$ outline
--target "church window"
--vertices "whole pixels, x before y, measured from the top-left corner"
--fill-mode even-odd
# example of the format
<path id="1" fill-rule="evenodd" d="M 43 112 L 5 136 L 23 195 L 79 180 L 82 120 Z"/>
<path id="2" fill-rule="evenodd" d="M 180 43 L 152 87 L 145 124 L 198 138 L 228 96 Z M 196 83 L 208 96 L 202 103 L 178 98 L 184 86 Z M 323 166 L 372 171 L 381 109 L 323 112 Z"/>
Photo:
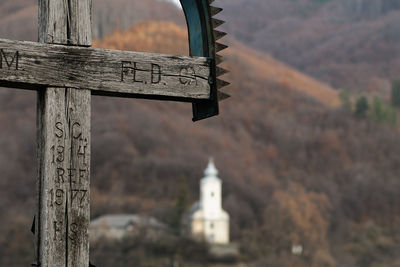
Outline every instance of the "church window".
<path id="1" fill-rule="evenodd" d="M 214 192 L 211 192 L 211 197 L 214 197 L 215 193 L 214 195 Z"/>
<path id="2" fill-rule="evenodd" d="M 210 225 L 210 229 L 214 229 L 214 223 L 211 223 Z"/>

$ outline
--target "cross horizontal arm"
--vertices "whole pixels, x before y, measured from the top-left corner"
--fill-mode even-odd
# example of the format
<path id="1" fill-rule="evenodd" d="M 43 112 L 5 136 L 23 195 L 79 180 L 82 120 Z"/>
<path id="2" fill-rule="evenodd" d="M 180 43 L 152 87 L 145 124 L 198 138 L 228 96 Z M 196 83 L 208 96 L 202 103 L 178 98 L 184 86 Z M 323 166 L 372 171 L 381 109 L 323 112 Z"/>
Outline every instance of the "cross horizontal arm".
<path id="1" fill-rule="evenodd" d="M 201 57 L 190 57 L 100 49 L 77 47 L 0 39 L 0 86 L 27 89 L 38 89 L 38 85 L 49 87 L 65 87 L 91 90 L 93 94 L 154 99 L 158 98 L 192 102 L 198 100 L 210 99 L 210 65 L 207 58 Z"/>

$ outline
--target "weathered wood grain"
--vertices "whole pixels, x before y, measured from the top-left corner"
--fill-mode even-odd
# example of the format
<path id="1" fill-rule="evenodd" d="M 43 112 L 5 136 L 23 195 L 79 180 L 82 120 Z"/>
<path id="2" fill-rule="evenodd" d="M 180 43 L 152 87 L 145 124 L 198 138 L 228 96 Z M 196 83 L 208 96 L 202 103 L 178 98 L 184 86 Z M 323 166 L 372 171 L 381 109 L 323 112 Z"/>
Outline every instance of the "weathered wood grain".
<path id="1" fill-rule="evenodd" d="M 115 95 L 131 97 L 156 98 L 160 97 L 180 98 L 187 101 L 210 99 L 210 66 L 206 58 L 177 56 L 99 49 L 43 44 L 33 42 L 15 41 L 0 39 L 0 86 L 29 88 L 29 85 L 36 85 L 90 89 L 97 95 Z"/>
<path id="2" fill-rule="evenodd" d="M 37 118 L 38 134 L 38 203 L 36 235 L 36 261 L 42 267 L 89 267 L 89 244 L 88 231 L 90 216 L 90 119 L 91 94 L 90 90 L 56 87 L 38 89 L 38 114 Z M 39 0 L 40 8 L 47 9 L 39 12 L 46 17 L 40 17 L 40 23 L 46 23 L 46 27 L 40 26 L 41 36 L 55 33 L 66 45 L 70 34 L 78 29 L 69 28 L 71 23 L 67 23 L 67 31 L 64 31 L 64 19 L 67 15 L 69 21 L 77 20 L 78 14 L 69 6 L 90 0 L 61 0 L 68 4 L 61 5 L 60 1 Z M 6 61 L 7 68 L 11 61 L 7 62 L 3 52 L 3 59 L 2 64 Z M 83 41 L 86 36 L 79 36 Z M 90 17 L 88 10 L 86 15 Z M 50 16 L 45 14 L 54 14 Z"/>
<path id="3" fill-rule="evenodd" d="M 85 46 L 91 46 L 92 41 L 91 26 L 91 15 L 90 13 L 92 2 L 91 0 L 78 1 L 64 0 L 43 0 L 39 2 L 39 41 L 43 43 L 62 44 Z M 59 10 L 64 10 L 64 12 L 59 12 Z"/>
<path id="4" fill-rule="evenodd" d="M 91 12 L 92 0 L 86 0 L 84 1 L 69 1 L 69 9 L 70 13 L 75 15 L 68 17 L 68 21 L 70 26 L 68 33 L 68 43 L 73 45 L 86 46 L 92 46 L 91 17 Z"/>
<path id="5" fill-rule="evenodd" d="M 90 91 L 81 91 L 63 88 L 49 88 L 41 91 L 41 96 L 39 108 L 41 115 L 40 155 L 41 159 L 41 182 L 40 216 L 40 255 L 42 266 L 87 266 L 89 249 L 88 237 L 90 190 Z"/>
<path id="6" fill-rule="evenodd" d="M 62 44 L 67 44 L 68 42 L 67 25 L 68 27 L 68 0 L 39 0 L 39 41 L 43 43 Z"/>

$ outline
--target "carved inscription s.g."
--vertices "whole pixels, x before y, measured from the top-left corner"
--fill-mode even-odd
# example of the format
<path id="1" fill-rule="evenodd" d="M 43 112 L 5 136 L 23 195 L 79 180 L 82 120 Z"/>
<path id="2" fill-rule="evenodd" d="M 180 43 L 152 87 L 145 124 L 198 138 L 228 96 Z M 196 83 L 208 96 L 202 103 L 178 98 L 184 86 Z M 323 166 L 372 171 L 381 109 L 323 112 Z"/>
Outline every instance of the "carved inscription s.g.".
<path id="1" fill-rule="evenodd" d="M 82 131 L 80 122 L 75 122 L 71 124 L 70 131 L 65 132 L 64 123 L 57 121 L 54 126 L 54 134 L 58 143 L 50 147 L 51 159 L 51 163 L 56 165 L 55 168 L 55 184 L 62 184 L 66 182 L 81 185 L 82 183 L 82 179 L 86 179 L 88 174 L 86 168 L 64 167 L 64 162 L 67 151 L 72 157 L 76 157 L 82 161 L 82 165 L 85 166 L 87 165 L 87 156 L 88 138 L 84 138 Z M 71 136 L 72 141 L 71 146 L 65 148 L 65 141 L 67 137 L 66 135 L 67 133 Z M 75 144 L 75 150 L 73 144 Z"/>
<path id="2" fill-rule="evenodd" d="M 87 186 L 89 177 L 88 162 L 89 158 L 88 154 L 88 137 L 84 135 L 82 127 L 79 121 L 64 123 L 60 119 L 54 123 L 54 143 L 50 148 L 50 157 L 52 168 L 54 168 L 54 181 L 53 188 L 48 189 L 48 207 L 54 211 L 57 217 L 53 224 L 53 236 L 54 240 L 62 241 L 66 232 L 70 241 L 74 242 L 79 239 L 79 225 L 74 222 L 76 209 L 83 209 L 88 205 L 89 193 Z M 65 216 L 71 208 L 71 215 Z"/>
<path id="3" fill-rule="evenodd" d="M 6 68 L 9 70 L 16 68 L 15 69 L 15 70 L 19 70 L 19 51 L 14 52 L 10 53 L 7 53 L 3 50 L 5 49 L 0 49 L 0 69 Z"/>

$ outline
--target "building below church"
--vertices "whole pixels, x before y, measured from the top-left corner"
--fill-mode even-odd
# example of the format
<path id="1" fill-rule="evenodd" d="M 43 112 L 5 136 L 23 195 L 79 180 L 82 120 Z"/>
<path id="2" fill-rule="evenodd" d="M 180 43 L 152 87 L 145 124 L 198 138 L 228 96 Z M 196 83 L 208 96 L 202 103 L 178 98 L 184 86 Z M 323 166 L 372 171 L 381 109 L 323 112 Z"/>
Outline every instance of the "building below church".
<path id="1" fill-rule="evenodd" d="M 227 212 L 222 209 L 222 181 L 218 176 L 218 172 L 212 159 L 210 160 L 208 165 L 204 172 L 204 176 L 200 182 L 200 201 L 194 204 L 191 209 L 188 219 L 187 225 L 190 235 L 198 239 L 204 240 L 211 244 L 229 244 L 229 216 Z"/>
<path id="2" fill-rule="evenodd" d="M 150 217 L 132 214 L 116 214 L 114 215 L 105 215 L 100 217 L 96 219 L 91 222 L 89 230 L 90 234 L 90 241 L 95 242 L 102 239 L 115 240 L 120 240 L 127 237 L 132 237 L 140 235 L 145 235 L 146 238 L 151 239 L 155 239 L 162 234 L 167 231 L 167 226 L 154 218 Z"/>

